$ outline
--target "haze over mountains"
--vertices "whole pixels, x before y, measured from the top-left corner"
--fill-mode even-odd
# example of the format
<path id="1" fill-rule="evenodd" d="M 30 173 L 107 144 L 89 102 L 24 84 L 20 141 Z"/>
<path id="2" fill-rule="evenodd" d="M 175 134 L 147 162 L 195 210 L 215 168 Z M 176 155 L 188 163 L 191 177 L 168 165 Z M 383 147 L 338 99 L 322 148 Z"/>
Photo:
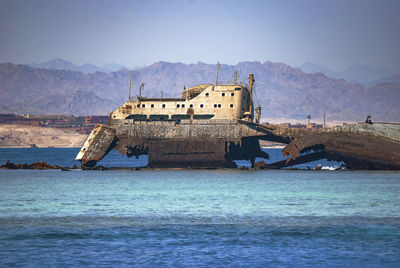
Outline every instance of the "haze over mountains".
<path id="1" fill-rule="evenodd" d="M 344 69 L 339 71 L 335 71 L 321 65 L 309 62 L 296 67 L 307 73 L 315 73 L 319 72 L 329 77 L 340 79 L 344 79 L 352 83 L 360 83 L 366 86 L 370 86 L 375 85 L 374 81 L 381 79 L 391 76 L 395 74 L 392 70 L 370 66 L 362 65 L 356 65 L 350 66 Z"/>
<path id="2" fill-rule="evenodd" d="M 145 82 L 143 94 L 149 97 L 159 97 L 162 91 L 163 97 L 176 97 L 181 95 L 184 85 L 188 87 L 204 83 L 215 83 L 216 65 L 203 63 L 189 64 L 162 62 L 158 62 L 149 66 L 132 71 L 125 68 L 112 72 L 102 72 L 86 73 L 68 70 L 51 70 L 31 67 L 26 65 L 0 64 L 0 113 L 37 114 L 73 114 L 78 115 L 107 114 L 127 100 L 130 74 L 133 73 L 133 82 L 132 87 L 133 95 L 137 95 L 139 84 Z M 232 81 L 234 72 L 239 71 L 239 81 L 245 81 L 249 73 L 254 73 L 256 81 L 256 89 L 255 104 L 259 103 L 262 107 L 262 118 L 265 120 L 277 118 L 288 118 L 302 120 L 309 114 L 314 118 L 322 118 L 325 111 L 328 120 L 338 120 L 363 121 L 368 114 L 372 114 L 372 119 L 378 121 L 390 121 L 399 122 L 400 116 L 400 84 L 396 82 L 396 76 L 391 80 L 387 80 L 370 87 L 348 82 L 342 79 L 331 78 L 321 73 L 306 73 L 299 69 L 280 63 L 241 62 L 235 65 L 221 65 L 219 81 Z"/>
<path id="3" fill-rule="evenodd" d="M 107 73 L 111 72 L 116 71 L 122 68 L 125 68 L 125 66 L 111 63 L 103 65 L 99 67 L 92 64 L 87 63 L 79 66 L 74 64 L 74 63 L 58 58 L 41 63 L 33 63 L 29 64 L 30 67 L 46 69 L 51 70 L 66 70 L 77 71 L 85 73 L 85 74 L 97 72 L 107 72 Z"/>
<path id="4" fill-rule="evenodd" d="M 325 76 L 340 79 L 344 79 L 352 83 L 360 83 L 366 86 L 372 86 L 379 83 L 380 80 L 387 79 L 396 74 L 392 70 L 364 65 L 353 65 L 339 71 L 335 71 L 321 65 L 314 63 L 308 62 L 295 67 L 306 73 L 323 73 Z M 52 70 L 65 70 L 78 71 L 87 74 L 97 72 L 105 72 L 107 73 L 114 72 L 127 67 L 119 64 L 111 63 L 98 66 L 88 63 L 81 65 L 77 65 L 71 62 L 58 58 L 59 59 L 54 59 L 41 63 L 35 63 L 27 64 L 31 67 Z M 134 67 L 133 70 L 137 69 L 144 68 L 144 65 Z"/>
<path id="5" fill-rule="evenodd" d="M 377 85 L 375 84 L 387 83 L 391 83 L 400 84 L 400 73 L 399 73 L 397 74 L 396 74 L 386 77 L 373 81 L 372 84 Z"/>

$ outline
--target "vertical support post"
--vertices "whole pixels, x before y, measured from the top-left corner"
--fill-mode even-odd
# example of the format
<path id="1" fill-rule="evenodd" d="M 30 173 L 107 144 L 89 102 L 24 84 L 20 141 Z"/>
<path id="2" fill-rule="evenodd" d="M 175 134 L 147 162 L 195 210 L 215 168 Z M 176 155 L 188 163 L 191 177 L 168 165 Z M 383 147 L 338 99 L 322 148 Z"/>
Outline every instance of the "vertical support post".
<path id="1" fill-rule="evenodd" d="M 186 103 L 188 99 L 188 89 L 187 91 L 186 85 L 184 85 L 185 99 Z"/>
<path id="2" fill-rule="evenodd" d="M 143 87 L 144 89 L 144 83 L 141 83 L 139 89 L 139 103 L 141 99 L 141 92 Z"/>
<path id="3" fill-rule="evenodd" d="M 259 105 L 256 107 L 256 123 L 258 124 L 260 122 L 261 108 Z"/>
<path id="4" fill-rule="evenodd" d="M 220 63 L 218 62 L 217 72 L 216 77 L 216 85 L 218 85 L 218 77 L 219 73 Z"/>
<path id="5" fill-rule="evenodd" d="M 237 83 L 237 71 L 235 71 L 234 80 L 234 85 L 238 84 Z"/>
<path id="6" fill-rule="evenodd" d="M 249 111 L 251 115 L 251 122 L 253 118 L 253 97 L 252 97 L 254 81 L 254 76 L 255 75 L 251 74 L 249 76 L 249 88 L 250 102 Z"/>
<path id="7" fill-rule="evenodd" d="M 128 101 L 131 101 L 131 88 L 132 74 L 130 74 L 129 90 L 129 96 Z"/>

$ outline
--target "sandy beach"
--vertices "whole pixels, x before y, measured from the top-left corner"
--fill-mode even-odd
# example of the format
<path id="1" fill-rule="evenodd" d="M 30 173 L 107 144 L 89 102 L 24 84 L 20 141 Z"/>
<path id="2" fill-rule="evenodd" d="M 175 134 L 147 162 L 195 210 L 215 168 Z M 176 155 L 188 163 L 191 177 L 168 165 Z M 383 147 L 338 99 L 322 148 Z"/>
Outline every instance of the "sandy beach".
<path id="1" fill-rule="evenodd" d="M 85 140 L 87 135 L 74 132 L 73 131 L 59 128 L 51 128 L 39 127 L 20 125 L 0 125 L 0 147 L 7 148 L 14 148 L 29 147 L 33 144 L 39 147 L 55 147 L 62 148 L 77 147 L 81 147 Z"/>

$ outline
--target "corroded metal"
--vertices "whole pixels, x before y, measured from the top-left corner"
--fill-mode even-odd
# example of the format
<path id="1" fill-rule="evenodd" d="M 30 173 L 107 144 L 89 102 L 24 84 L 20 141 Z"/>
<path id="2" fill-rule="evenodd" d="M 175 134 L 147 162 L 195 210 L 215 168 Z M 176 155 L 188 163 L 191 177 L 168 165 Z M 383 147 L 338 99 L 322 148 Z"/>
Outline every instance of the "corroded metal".
<path id="1" fill-rule="evenodd" d="M 360 124 L 348 125 L 341 127 L 332 128 L 302 133 L 294 138 L 283 150 L 284 155 L 288 156 L 288 160 L 297 158 L 301 152 L 312 150 L 321 150 L 325 152 L 328 159 L 344 161 L 348 168 L 359 169 L 400 169 L 400 125 L 396 124 L 378 123 L 371 124 L 361 123 Z"/>
<path id="2" fill-rule="evenodd" d="M 134 101 L 130 99 L 110 114 L 108 126 L 96 124 L 76 158 L 81 161 L 83 166 L 93 166 L 114 148 L 127 157 L 147 154 L 149 167 L 202 167 L 207 168 L 235 166 L 234 160 L 250 160 L 253 165 L 257 157 L 268 158 L 267 154 L 260 149 L 259 139 L 279 142 L 288 144 L 283 151 L 287 158 L 286 164 L 295 159 L 303 152 L 310 150 L 321 152 L 312 157 L 322 156 L 332 159 L 345 161 L 346 165 L 351 168 L 386 169 L 400 169 L 400 125 L 393 124 L 367 123 L 318 130 L 296 129 L 273 125 L 263 125 L 253 122 L 253 104 L 251 95 L 254 79 L 250 74 L 249 85 L 235 83 L 227 85 L 218 84 L 205 84 L 183 90 L 182 98 L 148 98 L 140 96 Z M 259 119 L 260 108 L 255 118 Z"/>
<path id="3" fill-rule="evenodd" d="M 81 160 L 83 166 L 92 166 L 106 155 L 112 148 L 128 156 L 138 156 L 142 154 L 148 154 L 149 166 L 156 167 L 230 167 L 235 166 L 233 160 L 242 159 L 249 159 L 253 164 L 256 157 L 268 158 L 268 155 L 260 149 L 258 137 L 269 134 L 266 130 L 241 122 L 247 112 L 252 110 L 252 100 L 250 92 L 253 86 L 254 76 L 249 75 L 249 86 L 242 84 L 238 85 L 234 84 L 223 85 L 219 82 L 214 85 L 206 84 L 183 90 L 182 98 L 148 98 L 139 96 L 136 101 L 129 100 L 110 114 L 109 126 L 103 126 L 99 125 L 95 127 L 82 148 L 76 159 Z"/>
<path id="4" fill-rule="evenodd" d="M 83 166 L 91 167 L 95 165 L 97 161 L 101 160 L 115 145 L 117 140 L 116 135 L 115 129 L 104 125 L 97 124 L 89 135 L 81 149 L 75 159 L 80 160 Z"/>
<path id="5" fill-rule="evenodd" d="M 116 148 L 121 154 L 133 155 L 148 154 L 149 167 L 204 167 L 208 168 L 217 167 L 230 167 L 234 166 L 233 160 L 244 159 L 252 161 L 257 157 L 268 158 L 267 154 L 260 150 L 258 139 L 259 136 L 266 135 L 266 131 L 254 129 L 238 122 L 237 120 L 189 120 L 156 122 L 148 121 L 120 120 L 111 120 L 110 125 L 116 130 L 116 134 L 118 141 Z"/>
<path id="6" fill-rule="evenodd" d="M 297 159 L 301 153 L 309 151 L 322 152 L 313 156 L 314 158 L 318 156 L 332 160 L 343 161 L 349 169 L 387 169 L 400 170 L 400 124 L 392 123 L 375 123 L 371 124 L 367 123 L 349 124 L 339 127 L 319 129 L 302 129 L 290 128 L 277 125 L 261 125 L 243 120 L 239 120 L 244 124 L 251 126 L 255 129 L 262 129 L 267 133 L 259 137 L 261 139 L 280 142 L 289 144 L 283 149 L 283 153 L 287 158 L 286 162 L 287 166 L 292 165 L 293 160 Z M 278 162 L 275 166 L 282 166 Z M 298 161 L 293 163 L 300 163 Z"/>

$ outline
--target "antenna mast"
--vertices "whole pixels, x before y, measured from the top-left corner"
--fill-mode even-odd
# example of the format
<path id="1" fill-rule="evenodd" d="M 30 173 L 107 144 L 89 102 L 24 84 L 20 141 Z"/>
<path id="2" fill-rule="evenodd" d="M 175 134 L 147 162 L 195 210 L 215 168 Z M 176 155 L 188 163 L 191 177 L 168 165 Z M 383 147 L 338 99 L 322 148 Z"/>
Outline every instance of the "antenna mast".
<path id="1" fill-rule="evenodd" d="M 261 108 L 259 104 L 256 108 L 256 123 L 258 124 L 260 121 L 261 112 Z"/>
<path id="2" fill-rule="evenodd" d="M 249 76 L 249 89 L 248 87 L 249 91 L 250 101 L 249 111 L 251 115 L 251 119 L 253 119 L 253 92 L 254 80 L 254 76 L 255 75 L 251 74 Z"/>
<path id="3" fill-rule="evenodd" d="M 218 60 L 218 64 L 216 78 L 216 85 L 218 85 L 218 79 L 220 64 Z"/>
<path id="4" fill-rule="evenodd" d="M 237 83 L 237 71 L 235 71 L 234 80 L 234 85 L 238 84 Z"/>
<path id="5" fill-rule="evenodd" d="M 129 90 L 129 96 L 128 101 L 131 101 L 131 88 L 132 74 L 130 74 Z"/>
<path id="6" fill-rule="evenodd" d="M 144 83 L 141 83 L 139 89 L 139 97 L 141 100 L 141 93 L 142 87 L 144 90 Z"/>

